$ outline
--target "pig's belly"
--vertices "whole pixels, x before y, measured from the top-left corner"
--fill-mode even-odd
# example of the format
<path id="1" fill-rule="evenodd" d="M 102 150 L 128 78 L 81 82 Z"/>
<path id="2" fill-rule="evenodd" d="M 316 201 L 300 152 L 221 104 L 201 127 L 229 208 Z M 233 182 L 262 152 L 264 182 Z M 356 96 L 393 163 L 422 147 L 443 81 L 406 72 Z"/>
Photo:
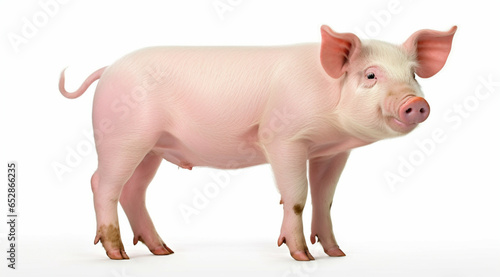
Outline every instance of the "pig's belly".
<path id="1" fill-rule="evenodd" d="M 209 138 L 202 136 L 176 136 L 167 132 L 160 137 L 160 138 L 151 151 L 160 156 L 166 160 L 182 168 L 191 169 L 196 166 L 205 166 L 223 169 L 234 169 L 252 166 L 265 163 L 267 162 L 265 157 L 261 149 L 256 142 L 244 139 L 238 140 L 223 140 L 215 138 Z"/>

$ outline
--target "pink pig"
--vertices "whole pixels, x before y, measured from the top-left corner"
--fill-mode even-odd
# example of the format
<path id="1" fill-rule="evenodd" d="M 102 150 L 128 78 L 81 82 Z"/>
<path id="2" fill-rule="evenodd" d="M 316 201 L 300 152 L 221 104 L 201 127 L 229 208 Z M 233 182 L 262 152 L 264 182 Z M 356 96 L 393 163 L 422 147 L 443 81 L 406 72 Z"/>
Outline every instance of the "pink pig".
<path id="1" fill-rule="evenodd" d="M 415 33 L 401 46 L 373 40 L 362 41 L 352 33 L 336 33 L 326 26 L 321 26 L 322 43 L 279 47 L 152 47 L 133 52 L 110 66 L 96 70 L 75 93 L 65 91 L 63 70 L 59 84 L 60 91 L 66 98 L 78 98 L 99 77 L 93 104 L 93 122 L 98 158 L 98 168 L 91 179 L 97 223 L 96 245 L 100 240 L 110 259 L 128 259 L 121 240 L 117 212 L 118 200 L 125 211 L 134 233 L 134 244 L 141 240 L 155 256 L 173 254 L 157 233 L 145 205 L 146 190 L 163 158 L 187 170 L 197 165 L 224 169 L 242 168 L 267 163 L 271 164 L 285 211 L 278 245 L 286 243 L 293 258 L 297 260 L 314 260 L 309 252 L 303 232 L 302 215 L 309 183 L 313 208 L 311 243 L 319 241 L 328 256 L 344 256 L 334 237 L 330 212 L 334 191 L 351 149 L 383 139 L 407 134 L 428 117 L 430 109 L 415 78 L 415 74 L 423 78 L 431 77 L 442 69 L 449 54 L 456 26 L 445 32 L 422 30 Z M 309 181 L 307 169 L 309 161 Z"/>

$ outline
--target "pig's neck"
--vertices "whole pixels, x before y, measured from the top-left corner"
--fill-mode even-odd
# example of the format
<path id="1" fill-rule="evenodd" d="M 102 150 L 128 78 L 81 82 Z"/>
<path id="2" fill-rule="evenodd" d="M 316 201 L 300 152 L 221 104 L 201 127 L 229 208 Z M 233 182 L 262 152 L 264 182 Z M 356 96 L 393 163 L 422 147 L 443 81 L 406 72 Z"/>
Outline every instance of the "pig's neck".
<path id="1" fill-rule="evenodd" d="M 370 144 L 378 140 L 370 138 L 358 133 L 350 132 L 341 126 L 338 121 L 331 120 L 329 126 L 325 125 L 316 131 L 313 137 L 309 148 L 310 156 L 311 158 L 315 157 L 333 155 L 351 150 L 352 149 Z"/>
<path id="2" fill-rule="evenodd" d="M 333 140 L 326 142 L 312 144 L 309 149 L 309 158 L 312 158 L 324 156 L 332 156 L 344 152 L 349 151 L 352 149 L 363 146 L 369 144 L 364 141 L 358 139 L 354 137 L 350 137 L 338 138 L 338 137 Z"/>

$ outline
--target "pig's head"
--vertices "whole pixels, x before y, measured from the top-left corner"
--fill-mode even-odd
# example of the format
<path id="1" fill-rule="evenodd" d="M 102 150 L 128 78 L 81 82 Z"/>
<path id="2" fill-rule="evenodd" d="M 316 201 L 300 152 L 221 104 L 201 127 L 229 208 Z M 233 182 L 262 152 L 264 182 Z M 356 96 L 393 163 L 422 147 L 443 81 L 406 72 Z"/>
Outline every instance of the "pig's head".
<path id="1" fill-rule="evenodd" d="M 320 55 L 321 63 L 326 73 L 334 79 L 343 78 L 340 98 L 336 112 L 344 128 L 367 140 L 375 140 L 402 135 L 411 131 L 420 123 L 426 120 L 430 111 L 429 105 L 426 101 L 415 77 L 428 78 L 439 72 L 444 65 L 451 49 L 452 40 L 457 28 L 455 26 L 445 33 L 431 30 L 421 30 L 410 36 L 405 43 L 399 46 L 379 41 L 371 40 L 361 42 L 356 35 L 348 33 L 336 33 L 327 26 L 321 26 L 322 38 Z"/>

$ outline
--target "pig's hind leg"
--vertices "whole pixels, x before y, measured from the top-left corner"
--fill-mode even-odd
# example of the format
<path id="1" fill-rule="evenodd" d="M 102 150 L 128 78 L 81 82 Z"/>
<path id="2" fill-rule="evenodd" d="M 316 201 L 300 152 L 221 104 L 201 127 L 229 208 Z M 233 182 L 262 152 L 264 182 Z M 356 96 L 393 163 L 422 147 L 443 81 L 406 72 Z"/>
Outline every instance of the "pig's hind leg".
<path id="1" fill-rule="evenodd" d="M 311 195 L 313 210 L 311 233 L 311 241 L 314 245 L 317 237 L 323 248 L 326 254 L 333 257 L 341 256 L 345 256 L 344 252 L 339 247 L 333 233 L 330 211 L 335 190 L 342 171 L 349 155 L 348 151 L 332 157 L 321 157 L 309 160 L 309 179 L 311 190 Z"/>
<path id="2" fill-rule="evenodd" d="M 157 233 L 146 207 L 145 201 L 146 197 L 146 190 L 157 171 L 163 158 L 151 152 L 146 155 L 124 187 L 120 197 L 120 202 L 129 220 L 131 226 L 134 233 L 134 237 L 133 241 L 134 245 L 139 241 L 143 242 L 154 255 L 166 255 L 174 253 L 170 248 L 168 248 Z"/>
<path id="3" fill-rule="evenodd" d="M 94 196 L 94 205 L 97 221 L 97 227 L 96 236 L 94 242 L 96 245 L 100 240 L 109 258 L 114 259 L 128 259 L 129 257 L 125 252 L 120 233 L 117 210 L 118 203 L 123 188 L 150 149 L 144 141 L 130 140 L 124 140 L 128 143 L 117 143 L 112 138 L 101 142 L 97 145 L 98 159 L 98 168 L 92 177 L 91 183 Z"/>

